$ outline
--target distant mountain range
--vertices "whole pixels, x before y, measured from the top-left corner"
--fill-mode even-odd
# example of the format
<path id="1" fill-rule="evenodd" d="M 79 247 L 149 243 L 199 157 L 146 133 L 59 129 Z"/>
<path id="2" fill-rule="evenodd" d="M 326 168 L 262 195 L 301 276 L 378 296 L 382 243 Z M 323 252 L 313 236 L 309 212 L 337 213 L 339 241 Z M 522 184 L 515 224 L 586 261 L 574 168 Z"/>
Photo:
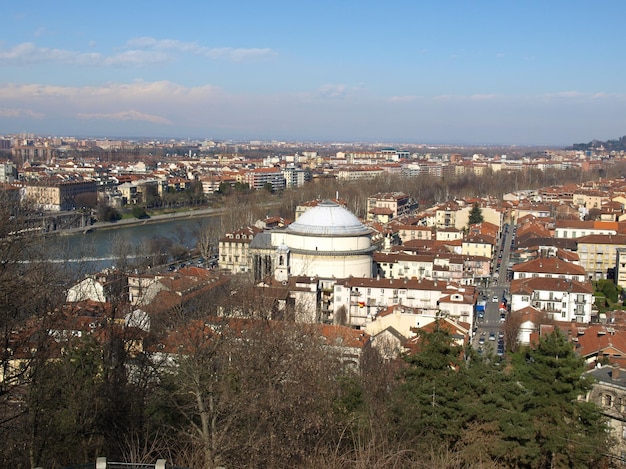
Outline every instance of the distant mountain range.
<path id="1" fill-rule="evenodd" d="M 593 140 L 588 143 L 580 143 L 574 144 L 568 149 L 585 151 L 586 150 L 592 150 L 603 149 L 607 151 L 622 151 L 626 150 L 626 136 L 622 136 L 622 137 L 616 140 L 609 140 L 605 141 Z"/>

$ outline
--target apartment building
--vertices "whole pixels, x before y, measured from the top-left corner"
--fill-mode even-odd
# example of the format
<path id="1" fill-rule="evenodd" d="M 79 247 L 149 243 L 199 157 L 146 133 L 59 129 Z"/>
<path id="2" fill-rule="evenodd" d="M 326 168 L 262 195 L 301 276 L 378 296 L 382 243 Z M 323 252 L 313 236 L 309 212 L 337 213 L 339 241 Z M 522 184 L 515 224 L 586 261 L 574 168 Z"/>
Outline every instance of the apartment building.
<path id="1" fill-rule="evenodd" d="M 545 278 L 559 278 L 583 282 L 587 279 L 585 269 L 580 265 L 565 261 L 556 257 L 539 257 L 516 265 L 512 268 L 514 280 L 520 279 L 540 277 Z"/>
<path id="2" fill-rule="evenodd" d="M 43 210 L 56 211 L 63 211 L 75 208 L 75 200 L 78 195 L 85 193 L 97 193 L 97 184 L 93 181 L 76 180 L 78 181 L 66 181 L 62 182 L 50 181 L 33 182 L 24 186 L 24 198 L 32 203 L 37 207 Z"/>
<path id="3" fill-rule="evenodd" d="M 406 215 L 413 211 L 417 206 L 408 195 L 401 192 L 394 192 L 390 193 L 379 193 L 367 198 L 367 219 L 387 222 L 400 216 Z M 386 214 L 386 220 L 379 220 L 379 214 Z"/>
<path id="4" fill-rule="evenodd" d="M 277 191 L 285 189 L 286 185 L 285 177 L 281 169 L 272 167 L 273 168 L 258 168 L 245 172 L 243 177 L 243 181 L 248 184 L 251 189 L 258 190 L 263 189 L 267 184 L 271 185 L 273 191 Z"/>
<path id="5" fill-rule="evenodd" d="M 596 234 L 577 238 L 576 242 L 578 247 L 577 252 L 579 256 L 581 265 L 586 271 L 589 278 L 594 280 L 610 278 L 614 276 L 617 263 L 617 250 L 626 248 L 626 235 L 621 234 L 615 235 L 608 234 L 604 235 Z"/>
<path id="6" fill-rule="evenodd" d="M 248 226 L 227 234 L 219 240 L 219 262 L 220 268 L 228 270 L 233 273 L 249 272 L 252 266 L 252 260 L 250 250 L 250 244 L 256 235 L 263 231 L 255 226 Z"/>
<path id="7" fill-rule="evenodd" d="M 420 279 L 381 279 L 350 278 L 336 281 L 334 286 L 333 299 L 333 315 L 336 323 L 340 323 L 357 328 L 364 328 L 376 315 L 380 311 L 394 304 L 399 304 L 409 307 L 419 308 L 422 312 L 434 314 L 441 311 L 439 302 L 442 298 L 452 295 L 458 294 L 462 296 L 463 300 L 453 299 L 460 304 L 465 304 L 466 297 L 473 297 L 475 290 L 473 286 L 462 286 L 444 281 Z M 473 303 L 471 307 L 465 306 L 453 311 L 464 311 L 473 308 Z M 468 316 L 464 322 L 471 321 L 472 314 L 468 312 Z"/>
<path id="8" fill-rule="evenodd" d="M 554 236 L 556 238 L 577 238 L 589 235 L 616 235 L 620 226 L 617 222 L 597 221 L 569 220 L 556 220 Z"/>
<path id="9" fill-rule="evenodd" d="M 549 315 L 553 319 L 559 321 L 574 321 L 582 323 L 590 323 L 593 301 L 593 287 L 589 281 L 582 282 L 560 278 L 538 277 L 515 279 L 511 282 L 511 311 L 518 311 L 530 306 Z"/>

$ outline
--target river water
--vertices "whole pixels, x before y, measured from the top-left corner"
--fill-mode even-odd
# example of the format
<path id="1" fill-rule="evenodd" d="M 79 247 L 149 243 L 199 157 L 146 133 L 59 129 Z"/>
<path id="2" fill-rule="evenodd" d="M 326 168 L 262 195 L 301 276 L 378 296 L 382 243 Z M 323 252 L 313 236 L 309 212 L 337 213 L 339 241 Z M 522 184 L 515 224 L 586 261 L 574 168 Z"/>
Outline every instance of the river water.
<path id="1" fill-rule="evenodd" d="M 219 217 L 214 215 L 207 215 L 193 218 L 180 218 L 169 220 L 157 221 L 146 224 L 140 224 L 122 225 L 104 229 L 100 228 L 89 232 L 75 232 L 71 234 L 60 234 L 46 239 L 48 251 L 52 261 L 67 264 L 69 268 L 80 265 L 81 270 L 91 273 L 115 266 L 122 256 L 132 259 L 143 255 L 149 246 L 160 245 L 178 245 L 188 250 L 195 248 L 199 231 L 209 224 L 218 222 Z"/>

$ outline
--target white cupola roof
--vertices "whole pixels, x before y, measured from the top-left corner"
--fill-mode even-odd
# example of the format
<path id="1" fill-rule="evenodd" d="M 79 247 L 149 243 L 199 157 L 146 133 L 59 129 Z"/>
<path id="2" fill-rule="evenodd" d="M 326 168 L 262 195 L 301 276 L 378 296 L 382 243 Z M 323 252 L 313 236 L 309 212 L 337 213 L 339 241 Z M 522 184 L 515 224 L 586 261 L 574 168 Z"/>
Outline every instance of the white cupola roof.
<path id="1" fill-rule="evenodd" d="M 356 216 L 346 209 L 336 203 L 329 201 L 324 201 L 316 206 L 308 210 L 286 228 L 286 232 L 308 235 L 335 236 L 346 236 L 365 235 L 370 233 L 370 229 L 363 225 Z"/>

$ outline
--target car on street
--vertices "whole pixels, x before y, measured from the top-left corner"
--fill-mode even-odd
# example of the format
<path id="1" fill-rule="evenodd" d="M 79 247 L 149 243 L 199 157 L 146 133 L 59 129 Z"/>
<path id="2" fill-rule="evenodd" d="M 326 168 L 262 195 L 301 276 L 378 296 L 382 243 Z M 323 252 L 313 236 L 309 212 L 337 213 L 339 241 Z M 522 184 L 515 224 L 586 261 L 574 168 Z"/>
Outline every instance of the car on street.
<path id="1" fill-rule="evenodd" d="M 498 302 L 499 300 L 498 296 L 496 295 L 495 294 L 492 298 L 492 302 Z"/>
<path id="2" fill-rule="evenodd" d="M 495 341 L 496 339 L 495 334 L 494 332 L 490 332 L 489 337 L 489 341 Z"/>
<path id="3" fill-rule="evenodd" d="M 483 345 L 485 343 L 485 339 L 484 336 L 481 336 L 479 339 L 478 343 L 480 344 L 478 345 Z"/>
<path id="4" fill-rule="evenodd" d="M 505 322 L 506 320 L 506 315 L 505 313 L 501 313 L 500 316 L 500 322 Z"/>

